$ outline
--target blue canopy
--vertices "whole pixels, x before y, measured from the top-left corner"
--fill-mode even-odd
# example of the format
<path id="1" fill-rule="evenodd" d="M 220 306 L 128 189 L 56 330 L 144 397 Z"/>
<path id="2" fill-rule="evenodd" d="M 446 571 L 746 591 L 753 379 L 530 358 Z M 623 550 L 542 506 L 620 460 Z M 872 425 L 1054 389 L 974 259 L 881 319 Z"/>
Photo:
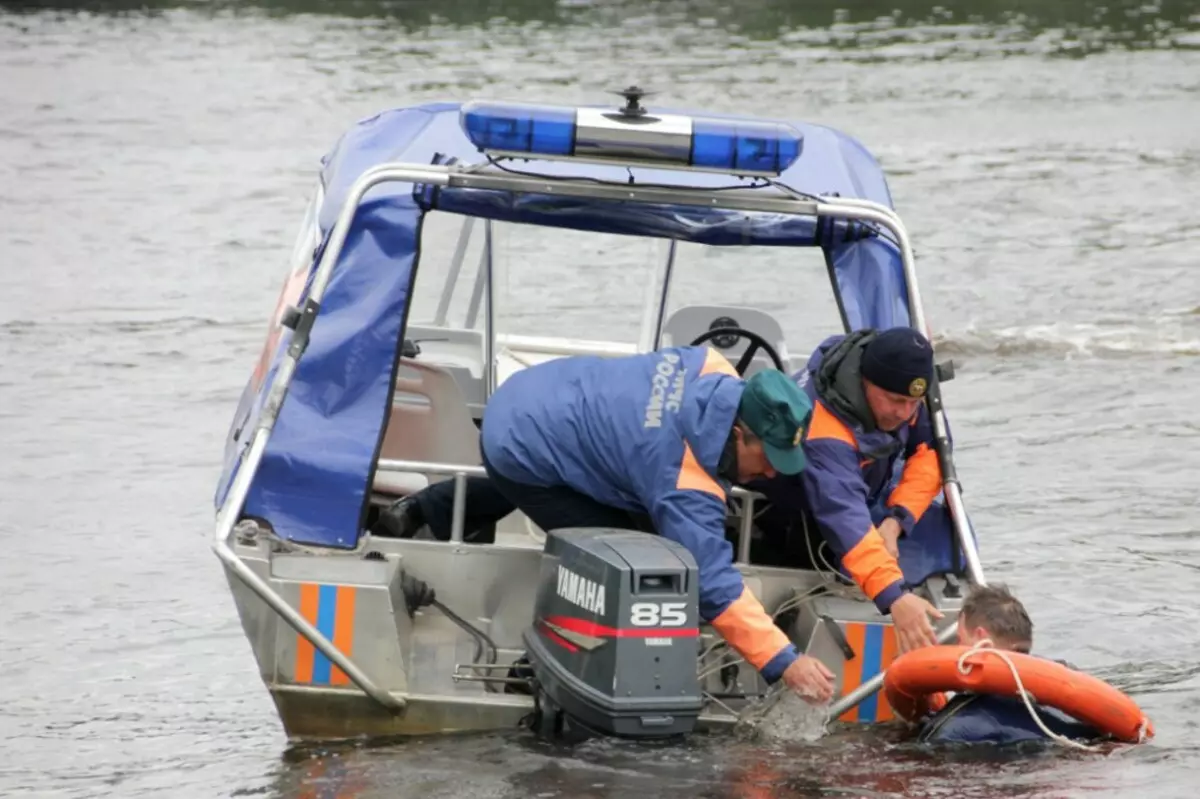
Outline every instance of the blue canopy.
<path id="1" fill-rule="evenodd" d="M 841 305 L 851 329 L 908 324 L 907 288 L 896 244 L 859 225 L 832 220 L 683 206 L 656 206 L 476 189 L 385 184 L 370 190 L 360 205 L 322 301 L 320 311 L 244 505 L 243 515 L 266 520 L 280 537 L 310 545 L 352 549 L 360 536 L 391 395 L 424 214 L 432 209 L 498 220 L 724 245 L 820 246 L 834 272 Z M 321 245 L 313 261 L 293 275 L 284 295 L 291 302 L 306 295 L 313 270 L 352 184 L 366 170 L 381 163 L 477 163 L 483 159 L 459 127 L 457 102 L 386 111 L 358 123 L 346 133 L 323 160 L 324 199 L 317 216 Z M 804 193 L 867 199 L 891 207 L 891 197 L 878 163 L 860 143 L 836 130 L 811 124 L 795 124 L 804 137 L 802 154 L 779 180 Z M 263 363 L 246 386 L 230 430 L 215 500 L 219 509 L 245 453 L 266 394 L 292 333 L 276 327 L 266 346 Z M 731 185 L 735 179 L 724 175 L 574 163 L 535 161 L 520 168 L 561 176 L 580 176 L 625 183 L 632 172 L 635 181 L 703 188 Z"/>

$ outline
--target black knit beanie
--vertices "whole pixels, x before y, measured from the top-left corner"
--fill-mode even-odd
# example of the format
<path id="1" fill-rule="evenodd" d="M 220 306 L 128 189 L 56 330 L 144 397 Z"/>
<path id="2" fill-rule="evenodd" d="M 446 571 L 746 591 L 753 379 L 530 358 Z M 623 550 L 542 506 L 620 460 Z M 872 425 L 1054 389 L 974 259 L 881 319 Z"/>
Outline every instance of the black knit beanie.
<path id="1" fill-rule="evenodd" d="M 933 354 L 931 344 L 917 331 L 908 327 L 895 327 L 883 331 L 865 347 L 861 364 L 862 376 L 885 391 L 915 397 L 924 396 L 933 372 Z"/>

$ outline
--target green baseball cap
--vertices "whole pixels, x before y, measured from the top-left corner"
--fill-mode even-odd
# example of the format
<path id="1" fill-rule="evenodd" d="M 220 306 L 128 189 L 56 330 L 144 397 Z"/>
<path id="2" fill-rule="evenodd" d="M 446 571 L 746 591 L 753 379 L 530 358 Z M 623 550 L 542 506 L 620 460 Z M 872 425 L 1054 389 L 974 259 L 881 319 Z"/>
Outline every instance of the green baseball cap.
<path id="1" fill-rule="evenodd" d="M 767 458 L 774 469 L 785 475 L 799 474 L 804 468 L 806 461 L 801 445 L 807 423 L 813 406 L 807 395 L 784 373 L 775 369 L 764 369 L 747 378 L 740 403 L 739 416 L 748 429 L 762 440 Z"/>

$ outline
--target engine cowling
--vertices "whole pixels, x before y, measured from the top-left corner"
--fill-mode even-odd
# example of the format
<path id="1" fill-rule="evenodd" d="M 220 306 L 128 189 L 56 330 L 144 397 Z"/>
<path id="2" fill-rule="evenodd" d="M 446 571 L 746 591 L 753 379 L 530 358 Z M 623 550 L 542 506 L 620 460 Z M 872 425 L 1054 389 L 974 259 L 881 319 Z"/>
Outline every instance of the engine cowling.
<path id="1" fill-rule="evenodd" d="M 679 544 L 651 534 L 610 529 L 586 528 L 552 531 L 546 536 L 533 625 L 523 634 L 530 664 L 542 702 L 595 733 L 635 738 L 666 737 L 692 731 L 704 702 L 696 672 L 699 641 L 698 594 L 699 571 L 692 554 Z"/>

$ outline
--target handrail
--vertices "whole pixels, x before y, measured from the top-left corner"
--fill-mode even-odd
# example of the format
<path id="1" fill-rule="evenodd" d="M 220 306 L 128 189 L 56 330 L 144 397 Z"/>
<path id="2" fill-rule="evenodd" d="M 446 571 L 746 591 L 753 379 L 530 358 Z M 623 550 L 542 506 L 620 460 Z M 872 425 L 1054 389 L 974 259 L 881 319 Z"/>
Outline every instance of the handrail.
<path id="1" fill-rule="evenodd" d="M 465 517 L 465 478 L 470 477 L 487 477 L 486 471 L 482 466 L 423 461 L 381 458 L 377 463 L 377 472 L 411 472 L 452 476 L 455 482 L 450 543 L 459 543 L 463 540 Z M 753 518 L 753 507 L 756 500 L 765 498 L 762 494 L 735 486 L 730 493 L 735 497 L 743 499 L 743 507 L 739 527 L 738 562 L 748 564 L 751 539 L 751 529 Z"/>

